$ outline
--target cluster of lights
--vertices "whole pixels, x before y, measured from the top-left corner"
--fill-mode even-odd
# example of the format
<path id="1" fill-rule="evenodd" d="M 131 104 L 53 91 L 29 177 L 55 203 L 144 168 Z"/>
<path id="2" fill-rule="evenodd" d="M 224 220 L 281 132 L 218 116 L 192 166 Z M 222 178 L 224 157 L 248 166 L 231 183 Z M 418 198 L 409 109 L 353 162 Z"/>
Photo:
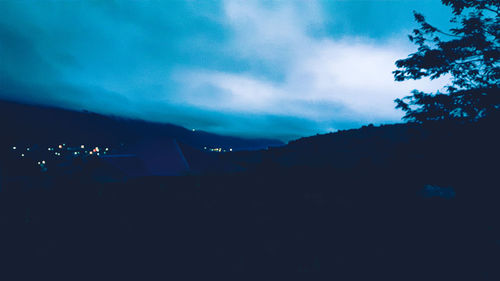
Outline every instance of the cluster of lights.
<path id="1" fill-rule="evenodd" d="M 86 151 L 77 151 L 80 149 L 85 149 L 85 145 L 83 144 L 76 147 L 67 147 L 65 143 L 61 143 L 56 146 L 56 148 L 52 147 L 48 147 L 46 151 L 50 151 L 54 153 L 53 155 L 56 156 L 63 156 L 63 151 L 66 150 L 73 151 L 68 154 L 75 156 L 82 155 L 80 154 L 93 155 L 100 156 L 100 154 L 106 154 L 109 150 L 109 148 L 107 147 L 103 149 L 98 147 L 99 146 L 94 147 L 92 150 Z M 21 148 L 16 146 L 12 146 L 12 150 L 21 150 L 19 154 L 21 158 L 28 156 L 28 155 L 24 153 L 32 151 L 30 147 L 26 147 L 26 152 L 22 152 Z M 45 165 L 45 160 L 44 160 L 36 162 L 39 165 Z"/>
<path id="2" fill-rule="evenodd" d="M 208 150 L 207 149 L 213 152 L 227 152 L 227 150 L 226 149 L 218 148 L 209 148 L 209 149 L 206 147 L 204 147 L 204 150 Z M 231 152 L 234 150 L 231 148 L 229 148 L 229 151 Z"/>
<path id="3" fill-rule="evenodd" d="M 15 146 L 12 147 L 13 150 L 17 150 L 17 147 Z M 30 147 L 27 147 L 26 150 L 29 151 L 30 151 Z"/>
<path id="4" fill-rule="evenodd" d="M 52 157 L 56 157 L 71 156 L 75 157 L 82 156 L 99 156 L 102 154 L 107 154 L 111 149 L 107 147 L 103 148 L 96 146 L 94 148 L 85 150 L 86 145 L 82 144 L 74 147 L 68 146 L 64 143 L 61 143 L 54 146 L 47 147 L 47 150 Z M 33 153 L 31 147 L 26 147 L 12 146 L 11 148 L 19 157 L 23 159 L 27 159 L 31 160 L 30 154 Z M 39 160 L 33 159 L 34 161 L 40 168 L 43 172 L 47 171 L 46 160 Z M 37 149 L 34 149 L 34 153 L 37 153 Z"/>
<path id="5" fill-rule="evenodd" d="M 15 146 L 12 147 L 13 150 L 17 150 L 17 147 Z M 20 154 L 21 157 L 25 157 L 25 154 L 23 153 Z M 27 146 L 26 151 L 30 151 L 30 147 L 28 147 Z"/>
<path id="6" fill-rule="evenodd" d="M 221 147 L 211 148 L 207 148 L 206 145 L 203 149 L 207 150 L 207 149 L 213 152 L 227 152 L 227 150 L 225 149 L 219 148 Z M 233 151 L 232 147 L 231 149 L 230 147 L 229 151 Z"/>

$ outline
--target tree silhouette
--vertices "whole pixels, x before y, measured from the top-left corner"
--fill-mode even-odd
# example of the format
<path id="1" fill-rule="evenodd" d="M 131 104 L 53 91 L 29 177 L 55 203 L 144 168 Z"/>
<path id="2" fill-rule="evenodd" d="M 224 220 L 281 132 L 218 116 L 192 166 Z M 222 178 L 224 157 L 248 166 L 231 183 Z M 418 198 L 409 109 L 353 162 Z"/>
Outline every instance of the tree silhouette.
<path id="1" fill-rule="evenodd" d="M 500 106 L 500 61 L 500 0 L 442 0 L 443 4 L 452 8 L 453 16 L 449 21 L 456 26 L 447 32 L 443 31 L 428 23 L 422 14 L 414 12 L 414 16 L 419 25 L 409 37 L 410 41 L 418 45 L 418 50 L 404 59 L 396 61 L 397 70 L 393 71 L 396 81 L 425 78 L 435 79 L 447 74 L 451 76 L 451 84 L 446 86 L 444 92 L 426 93 L 416 90 L 412 91 L 412 95 L 396 100 L 397 106 L 406 113 L 403 119 L 410 121 L 422 122 L 433 120 L 465 120 L 474 121 L 498 113 Z"/>

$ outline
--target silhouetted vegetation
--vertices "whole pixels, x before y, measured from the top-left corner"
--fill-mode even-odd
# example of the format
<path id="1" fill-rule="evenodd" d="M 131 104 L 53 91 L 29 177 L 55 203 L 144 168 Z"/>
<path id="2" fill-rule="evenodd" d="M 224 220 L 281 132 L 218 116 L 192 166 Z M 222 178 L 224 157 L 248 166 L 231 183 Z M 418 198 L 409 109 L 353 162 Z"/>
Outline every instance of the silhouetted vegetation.
<path id="1" fill-rule="evenodd" d="M 442 0 L 443 4 L 452 7 L 454 15 L 450 21 L 457 26 L 446 32 L 428 23 L 422 14 L 415 12 L 415 19 L 420 25 L 408 38 L 418 46 L 418 51 L 405 59 L 397 60 L 396 65 L 399 69 L 394 71 L 395 79 L 399 81 L 428 77 L 435 79 L 445 75 L 450 75 L 452 84 L 446 87 L 445 91 L 432 94 L 414 90 L 412 95 L 396 101 L 397 107 L 406 112 L 405 119 L 420 122 L 432 120 L 466 120 L 473 121 L 491 115 L 499 115 L 500 104 L 500 2 L 496 0 Z"/>

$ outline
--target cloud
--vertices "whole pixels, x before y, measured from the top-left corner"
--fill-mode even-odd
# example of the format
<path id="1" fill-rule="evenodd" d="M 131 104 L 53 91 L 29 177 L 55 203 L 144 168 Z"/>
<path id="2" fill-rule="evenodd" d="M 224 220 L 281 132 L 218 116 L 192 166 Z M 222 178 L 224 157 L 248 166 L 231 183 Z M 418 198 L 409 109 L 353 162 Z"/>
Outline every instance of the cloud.
<path id="1" fill-rule="evenodd" d="M 184 85 L 182 98 L 184 102 L 202 108 L 227 112 L 301 117 L 310 121 L 313 125 L 306 133 L 323 132 L 334 128 L 341 129 L 345 126 L 369 123 L 396 122 L 400 120 L 402 113 L 394 109 L 394 99 L 408 94 L 412 89 L 433 90 L 442 87 L 445 81 L 394 82 L 393 73 L 395 60 L 406 56 L 410 51 L 410 47 L 399 40 L 378 41 L 368 38 L 349 36 L 334 38 L 315 36 L 314 32 L 322 28 L 322 16 L 316 2 L 278 2 L 269 7 L 264 3 L 257 1 L 226 1 L 224 7 L 224 22 L 232 32 L 232 38 L 228 45 L 228 53 L 242 59 L 248 59 L 279 72 L 281 79 L 272 80 L 265 76 L 260 76 L 258 71 L 242 73 L 200 69 L 183 70 L 176 75 L 177 80 Z"/>
<path id="2" fill-rule="evenodd" d="M 276 137 L 286 140 L 300 136 L 359 126 L 368 123 L 398 122 L 402 113 L 395 110 L 393 99 L 407 95 L 412 89 L 435 90 L 442 86 L 443 81 L 394 82 L 391 72 L 395 68 L 394 61 L 407 55 L 414 49 L 406 43 L 406 33 L 395 27 L 396 37 L 375 38 L 342 32 L 332 32 L 346 17 L 345 11 L 328 10 L 326 2 L 306 1 L 237 1 L 203 3 L 190 1 L 67 2 L 63 1 L 0 1 L 0 98 L 47 104 L 79 110 L 84 109 L 97 112 L 170 123 L 225 134 L 258 137 Z M 345 23 L 339 30 L 347 30 Z"/>

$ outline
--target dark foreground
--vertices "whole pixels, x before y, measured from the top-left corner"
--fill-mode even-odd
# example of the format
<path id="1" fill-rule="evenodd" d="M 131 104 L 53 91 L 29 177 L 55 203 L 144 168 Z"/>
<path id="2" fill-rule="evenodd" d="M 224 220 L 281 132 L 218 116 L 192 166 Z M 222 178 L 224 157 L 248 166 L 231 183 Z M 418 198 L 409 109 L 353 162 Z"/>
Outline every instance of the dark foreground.
<path id="1" fill-rule="evenodd" d="M 340 280 L 365 280 L 373 278 L 388 280 L 498 280 L 499 272 L 500 231 L 498 222 L 499 206 L 497 197 L 480 195 L 491 191 L 492 186 L 486 183 L 476 196 L 467 192 L 470 186 L 479 185 L 475 178 L 455 186 L 456 198 L 426 197 L 419 195 L 421 183 L 418 179 L 382 176 L 375 170 L 370 172 L 337 174 L 300 169 L 279 172 L 272 175 L 262 172 L 217 177 L 151 178 L 125 184 L 86 186 L 75 181 L 55 189 L 5 193 L 1 195 L 2 265 L 17 276 L 31 277 L 61 275 L 69 279 L 81 276 L 97 279 L 120 278 L 134 276 L 141 278 L 193 275 L 204 278 L 213 274 L 236 274 L 240 277 L 250 273 L 263 277 L 273 274 L 282 278 L 293 278 L 298 273 L 311 273 Z"/>
<path id="2" fill-rule="evenodd" d="M 199 280 L 226 277 L 237 280 L 246 278 L 281 280 L 317 277 L 333 280 L 500 280 L 500 239 L 497 136 L 491 132 L 494 126 L 488 125 L 487 130 L 466 129 L 454 134 L 446 132 L 422 139 L 411 136 L 398 144 L 390 143 L 398 138 L 394 135 L 388 140 L 372 136 L 365 139 L 378 150 L 363 144 L 359 135 L 344 143 L 342 137 L 321 136 L 292 144 L 285 148 L 256 156 L 240 155 L 240 161 L 247 162 L 246 168 L 239 172 L 171 177 L 148 177 L 117 183 L 102 183 L 90 180 L 85 173 L 52 178 L 48 188 L 42 177 L 30 186 L 10 186 L 0 192 L 0 248 L 2 275 L 23 279 L 45 279 L 49 276 L 71 280 L 80 277 L 89 280 L 176 278 Z M 359 157 L 343 145 L 353 146 L 358 153 L 364 149 L 378 152 Z M 365 128 L 362 134 L 382 136 L 382 129 Z M 337 162 L 345 155 L 344 162 Z"/>

